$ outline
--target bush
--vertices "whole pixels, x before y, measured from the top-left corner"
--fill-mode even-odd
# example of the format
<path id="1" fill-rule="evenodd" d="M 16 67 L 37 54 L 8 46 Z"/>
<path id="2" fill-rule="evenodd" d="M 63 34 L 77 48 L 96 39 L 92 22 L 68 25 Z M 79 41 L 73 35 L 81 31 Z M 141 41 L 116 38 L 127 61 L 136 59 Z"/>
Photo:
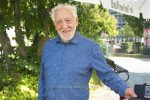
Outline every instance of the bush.
<path id="1" fill-rule="evenodd" d="M 128 53 L 134 50 L 132 50 L 133 43 L 131 42 L 122 42 L 121 45 L 122 53 Z"/>
<path id="2" fill-rule="evenodd" d="M 90 82 L 91 84 L 103 86 L 103 84 L 101 80 L 99 79 L 95 70 L 94 71 L 93 69 L 91 78 Z"/>
<path id="3" fill-rule="evenodd" d="M 133 45 L 133 52 L 136 53 L 140 53 L 141 52 L 141 48 L 142 48 L 141 42 L 134 42 Z"/>
<path id="4" fill-rule="evenodd" d="M 38 78 L 36 77 L 34 77 L 30 75 L 22 75 L 20 81 L 17 81 L 12 83 L 7 86 L 4 87 L 3 90 L 0 91 L 0 99 L 2 100 L 6 100 L 4 99 L 8 100 L 10 99 L 11 100 L 36 100 L 37 98 L 37 88 Z"/>
<path id="5" fill-rule="evenodd" d="M 1 82 L 0 83 L 0 100 L 36 100 L 37 98 L 37 92 L 39 73 L 39 63 L 38 63 L 31 59 L 26 60 L 21 58 L 17 58 L 19 59 L 14 59 L 13 63 L 11 67 L 11 70 L 10 69 L 6 69 L 1 67 L 0 71 L 4 71 L 5 72 L 3 76 L 5 77 L 0 77 Z"/>

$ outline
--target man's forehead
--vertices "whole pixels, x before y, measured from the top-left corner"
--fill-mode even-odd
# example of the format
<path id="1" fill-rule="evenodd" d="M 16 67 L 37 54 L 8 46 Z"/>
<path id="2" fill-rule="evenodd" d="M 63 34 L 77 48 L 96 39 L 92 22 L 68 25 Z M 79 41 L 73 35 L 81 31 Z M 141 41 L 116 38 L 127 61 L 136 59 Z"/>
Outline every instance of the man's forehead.
<path id="1" fill-rule="evenodd" d="M 61 13 L 66 12 L 73 14 L 72 10 L 66 7 L 62 7 L 58 9 L 57 9 L 55 13 L 58 13 L 63 12 Z"/>
<path id="2" fill-rule="evenodd" d="M 55 13 L 55 18 L 74 18 L 73 13 L 70 9 L 64 8 L 60 9 L 62 8 L 58 9 Z"/>

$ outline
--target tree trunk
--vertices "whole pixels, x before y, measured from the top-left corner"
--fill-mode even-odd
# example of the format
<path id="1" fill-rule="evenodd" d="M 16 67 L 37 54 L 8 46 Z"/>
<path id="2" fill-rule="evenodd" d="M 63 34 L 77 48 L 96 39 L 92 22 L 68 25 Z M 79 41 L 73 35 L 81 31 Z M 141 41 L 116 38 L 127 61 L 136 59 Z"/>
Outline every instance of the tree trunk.
<path id="1" fill-rule="evenodd" d="M 14 15 L 16 23 L 15 29 L 16 37 L 16 41 L 18 44 L 18 49 L 19 51 L 18 52 L 22 57 L 27 58 L 27 53 L 25 44 L 24 39 L 24 37 L 22 33 L 21 25 L 21 21 L 20 18 L 21 20 L 20 13 L 20 0 L 12 0 L 12 2 L 11 2 L 13 6 L 14 10 Z"/>
<path id="2" fill-rule="evenodd" d="M 37 56 L 40 57 L 43 49 L 44 43 L 45 45 L 46 40 L 48 40 L 48 39 L 44 37 L 42 38 L 41 36 L 38 42 L 38 43 Z"/>
<path id="3" fill-rule="evenodd" d="M 6 33 L 6 31 L 4 31 L 0 33 L 0 42 L 3 52 L 3 58 L 4 56 L 3 60 L 4 58 L 7 66 L 7 67 L 10 66 L 11 66 L 11 58 L 8 56 L 11 55 L 13 52 L 13 48 L 11 47 L 10 40 Z"/>
<path id="4" fill-rule="evenodd" d="M 39 37 L 38 42 L 37 54 L 36 54 L 39 58 L 41 56 L 42 50 L 45 43 L 48 39 L 49 37 L 49 30 L 50 24 L 47 19 L 48 19 L 49 15 L 48 14 L 48 9 L 45 8 L 44 3 L 40 3 L 42 2 L 39 0 L 38 0 L 39 4 L 40 4 L 38 8 L 39 8 L 39 14 L 38 15 L 40 20 L 41 18 L 41 29 L 42 27 L 44 34 L 45 32 L 45 36 L 41 37 Z"/>
<path id="5" fill-rule="evenodd" d="M 39 37 L 40 33 L 36 33 L 34 36 L 33 41 L 33 43 L 30 49 L 29 56 L 31 57 L 35 57 L 36 59 L 38 55 L 37 54 L 38 46 L 39 44 L 38 43 L 40 36 Z"/>

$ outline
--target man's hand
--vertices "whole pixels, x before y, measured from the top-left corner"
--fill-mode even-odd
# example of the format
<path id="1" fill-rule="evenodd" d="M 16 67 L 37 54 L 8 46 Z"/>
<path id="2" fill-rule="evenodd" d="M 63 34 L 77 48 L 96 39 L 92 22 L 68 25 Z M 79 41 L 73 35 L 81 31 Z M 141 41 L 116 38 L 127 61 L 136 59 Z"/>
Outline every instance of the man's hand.
<path id="1" fill-rule="evenodd" d="M 133 88 L 127 88 L 125 91 L 125 98 L 127 98 L 123 100 L 128 100 L 130 98 L 137 98 L 137 94 L 136 96 L 135 92 Z"/>

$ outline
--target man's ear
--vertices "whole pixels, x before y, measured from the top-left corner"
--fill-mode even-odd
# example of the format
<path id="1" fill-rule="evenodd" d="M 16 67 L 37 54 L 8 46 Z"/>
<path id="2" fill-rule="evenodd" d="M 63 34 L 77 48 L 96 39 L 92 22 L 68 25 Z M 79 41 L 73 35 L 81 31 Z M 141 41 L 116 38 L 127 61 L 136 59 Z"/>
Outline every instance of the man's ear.
<path id="1" fill-rule="evenodd" d="M 79 23 L 78 18 L 78 16 L 76 19 L 76 26 L 78 26 L 78 21 Z"/>

